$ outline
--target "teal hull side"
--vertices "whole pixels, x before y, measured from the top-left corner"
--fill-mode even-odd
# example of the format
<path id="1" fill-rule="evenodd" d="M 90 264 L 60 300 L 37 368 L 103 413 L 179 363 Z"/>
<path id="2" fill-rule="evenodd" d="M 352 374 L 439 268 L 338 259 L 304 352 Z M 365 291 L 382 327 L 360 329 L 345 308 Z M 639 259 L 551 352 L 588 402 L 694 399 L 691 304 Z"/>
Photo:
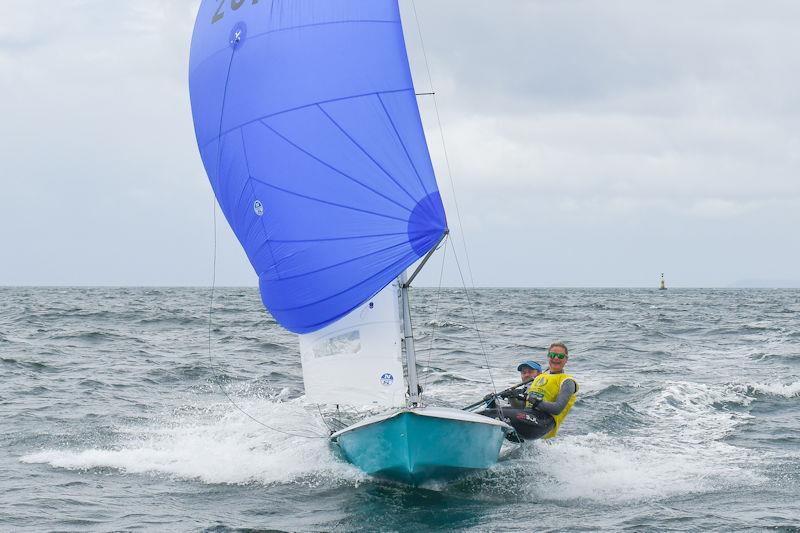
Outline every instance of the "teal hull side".
<path id="1" fill-rule="evenodd" d="M 450 480 L 475 471 L 488 468 L 497 462 L 504 435 L 503 428 L 493 425 L 420 415 L 408 411 L 394 417 L 349 431 L 338 436 L 336 440 L 345 458 L 368 474 L 415 485 L 434 480 Z"/>

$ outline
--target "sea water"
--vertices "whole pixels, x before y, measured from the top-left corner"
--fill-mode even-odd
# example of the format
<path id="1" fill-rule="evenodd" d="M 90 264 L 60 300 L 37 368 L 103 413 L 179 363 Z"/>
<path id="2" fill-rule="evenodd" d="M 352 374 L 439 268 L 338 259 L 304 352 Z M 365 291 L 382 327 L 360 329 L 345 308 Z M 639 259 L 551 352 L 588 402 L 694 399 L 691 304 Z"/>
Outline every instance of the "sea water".
<path id="1" fill-rule="evenodd" d="M 412 299 L 421 381 L 429 404 L 463 406 L 489 392 L 492 378 L 499 389 L 517 382 L 516 364 L 524 359 L 544 360 L 550 341 L 563 340 L 571 348 L 568 369 L 579 382 L 578 399 L 556 440 L 504 448 L 502 461 L 488 471 L 452 483 L 413 488 L 374 480 L 336 457 L 325 438 L 328 432 L 315 407 L 304 402 L 297 339 L 276 325 L 262 307 L 255 288 L 217 289 L 209 330 L 209 290 L 188 288 L 1 288 L 0 293 L 0 440 L 0 530 L 128 530 L 437 531 L 570 531 L 594 529 L 641 531 L 800 531 L 800 290 L 614 289 L 478 289 L 471 298 L 474 319 L 463 290 L 414 288 Z"/>

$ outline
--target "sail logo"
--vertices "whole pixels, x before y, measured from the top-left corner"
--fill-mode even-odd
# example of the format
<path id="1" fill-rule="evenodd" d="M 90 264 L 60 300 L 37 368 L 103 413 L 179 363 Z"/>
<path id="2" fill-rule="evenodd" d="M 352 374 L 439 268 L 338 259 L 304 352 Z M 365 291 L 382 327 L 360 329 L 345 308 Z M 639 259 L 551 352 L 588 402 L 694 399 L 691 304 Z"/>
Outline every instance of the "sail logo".
<path id="1" fill-rule="evenodd" d="M 230 30 L 229 37 L 229 43 L 230 47 L 234 50 L 238 50 L 242 46 L 247 35 L 247 27 L 244 21 L 240 21 Z"/>
<path id="2" fill-rule="evenodd" d="M 264 208 L 262 202 L 259 200 L 255 200 L 253 208 L 257 216 L 262 216 L 264 212 Z"/>
<path id="3" fill-rule="evenodd" d="M 393 384 L 394 380 L 394 378 L 392 374 L 387 372 L 388 373 L 385 373 L 380 376 L 380 380 L 381 384 L 385 386 L 389 386 Z"/>

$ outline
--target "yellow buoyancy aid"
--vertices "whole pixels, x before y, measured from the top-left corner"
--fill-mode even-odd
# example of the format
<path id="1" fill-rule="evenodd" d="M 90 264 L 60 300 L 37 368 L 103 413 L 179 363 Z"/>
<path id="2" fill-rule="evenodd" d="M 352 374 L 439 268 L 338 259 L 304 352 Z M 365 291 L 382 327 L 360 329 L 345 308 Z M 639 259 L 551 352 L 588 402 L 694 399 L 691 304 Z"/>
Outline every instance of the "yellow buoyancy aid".
<path id="1" fill-rule="evenodd" d="M 543 401 L 554 402 L 557 398 L 563 382 L 569 379 L 575 383 L 575 390 L 578 391 L 578 384 L 574 377 L 565 373 L 554 374 L 544 373 L 534 379 L 529 386 L 527 392 L 541 396 Z M 552 415 L 555 421 L 555 425 L 553 429 L 542 438 L 548 439 L 556 436 L 561 423 L 570 410 L 576 399 L 576 395 L 572 394 L 564 409 L 557 415 Z M 532 407 L 531 403 L 526 401 L 526 408 Z"/>

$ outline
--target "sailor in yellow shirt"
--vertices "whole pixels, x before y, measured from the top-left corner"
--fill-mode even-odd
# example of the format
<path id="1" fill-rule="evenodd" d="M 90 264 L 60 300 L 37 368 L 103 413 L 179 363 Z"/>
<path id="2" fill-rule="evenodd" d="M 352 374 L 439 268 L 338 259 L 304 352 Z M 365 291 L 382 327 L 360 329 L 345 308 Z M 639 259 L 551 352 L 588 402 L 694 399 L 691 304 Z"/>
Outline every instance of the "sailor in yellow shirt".
<path id="1" fill-rule="evenodd" d="M 548 358 L 549 370 L 535 378 L 528 388 L 526 408 L 546 413 L 552 416 L 555 422 L 553 429 L 541 438 L 546 439 L 555 437 L 562 422 L 569 412 L 575 402 L 578 385 L 574 377 L 564 372 L 564 368 L 569 360 L 568 349 L 564 343 L 557 342 L 550 345 L 548 352 Z"/>

